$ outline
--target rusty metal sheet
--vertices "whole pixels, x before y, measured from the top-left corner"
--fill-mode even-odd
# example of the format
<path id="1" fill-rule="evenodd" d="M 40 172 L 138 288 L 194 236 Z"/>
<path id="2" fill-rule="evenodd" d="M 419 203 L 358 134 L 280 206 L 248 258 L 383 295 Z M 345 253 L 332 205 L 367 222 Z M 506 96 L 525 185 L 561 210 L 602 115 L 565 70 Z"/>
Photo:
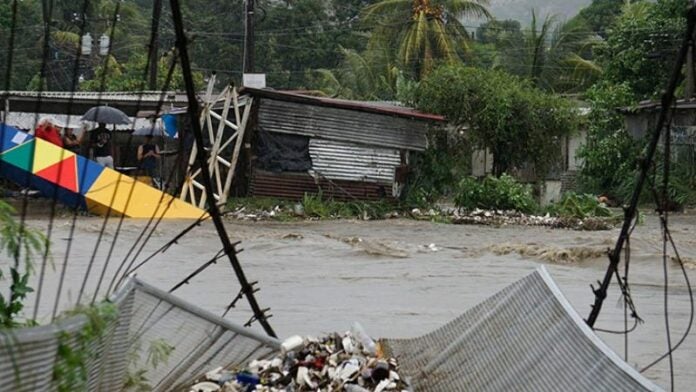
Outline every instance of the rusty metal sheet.
<path id="1" fill-rule="evenodd" d="M 396 149 L 403 149 L 417 151 L 423 151 L 427 145 L 427 139 L 428 123 L 407 118 L 375 113 L 323 106 L 315 106 L 302 103 L 290 102 L 268 99 L 262 99 L 259 105 L 258 123 L 260 127 L 266 131 L 302 135 L 330 140 Z"/>

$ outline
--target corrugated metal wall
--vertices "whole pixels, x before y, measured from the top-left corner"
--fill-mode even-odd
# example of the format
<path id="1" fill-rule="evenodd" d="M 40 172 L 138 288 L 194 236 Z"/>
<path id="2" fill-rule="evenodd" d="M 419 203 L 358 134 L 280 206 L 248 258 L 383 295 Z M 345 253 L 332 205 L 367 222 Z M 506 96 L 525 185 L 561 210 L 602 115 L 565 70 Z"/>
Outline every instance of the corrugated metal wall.
<path id="1" fill-rule="evenodd" d="M 396 167 L 400 166 L 400 154 L 398 150 L 390 149 L 362 147 L 354 144 L 318 139 L 310 139 L 309 151 L 312 162 L 312 168 L 323 176 L 333 180 L 365 181 L 391 184 L 394 180 Z"/>
<path id="2" fill-rule="evenodd" d="M 301 201 L 305 194 L 315 195 L 321 193 L 324 198 L 344 201 L 392 199 L 392 183 L 382 184 L 370 182 L 362 182 L 339 180 L 330 180 L 320 177 L 315 179 L 307 173 L 292 173 L 288 172 L 276 173 L 254 169 L 252 175 L 249 197 L 275 197 Z"/>
<path id="3" fill-rule="evenodd" d="M 428 127 L 427 123 L 412 119 L 345 109 L 311 105 L 267 99 L 262 99 L 259 104 L 258 125 L 263 129 L 267 131 L 296 134 L 327 139 L 389 148 L 421 151 L 425 149 L 427 142 L 426 135 Z"/>

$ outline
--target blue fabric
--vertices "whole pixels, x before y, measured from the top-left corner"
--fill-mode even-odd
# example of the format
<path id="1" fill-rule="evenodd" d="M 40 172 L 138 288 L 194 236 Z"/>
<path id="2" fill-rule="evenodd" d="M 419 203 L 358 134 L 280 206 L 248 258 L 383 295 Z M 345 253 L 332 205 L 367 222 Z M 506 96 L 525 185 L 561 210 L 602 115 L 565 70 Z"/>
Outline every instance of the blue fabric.
<path id="1" fill-rule="evenodd" d="M 162 122 L 164 126 L 166 132 L 171 138 L 177 137 L 178 132 L 177 125 L 177 119 L 175 115 L 170 114 L 166 114 L 161 116 Z"/>

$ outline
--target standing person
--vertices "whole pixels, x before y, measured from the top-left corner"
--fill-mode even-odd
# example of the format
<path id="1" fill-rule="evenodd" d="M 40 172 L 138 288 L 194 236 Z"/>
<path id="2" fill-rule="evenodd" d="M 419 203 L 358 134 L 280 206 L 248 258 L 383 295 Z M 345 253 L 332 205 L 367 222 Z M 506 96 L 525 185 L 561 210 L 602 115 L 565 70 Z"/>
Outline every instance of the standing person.
<path id="1" fill-rule="evenodd" d="M 90 157 L 103 166 L 114 169 L 113 150 L 111 141 L 112 135 L 104 123 L 99 123 L 99 126 L 90 132 Z"/>
<path id="2" fill-rule="evenodd" d="M 55 124 L 54 120 L 48 117 L 45 117 L 40 120 L 36 129 L 34 133 L 35 137 L 45 140 L 60 147 L 63 147 L 63 142 L 60 133 Z"/>
<path id="3" fill-rule="evenodd" d="M 76 154 L 80 154 L 80 148 L 84 132 L 80 134 L 80 136 L 75 135 L 72 128 L 67 127 L 64 128 L 62 140 L 64 148 Z"/>
<path id="4" fill-rule="evenodd" d="M 157 167 L 160 156 L 159 146 L 153 143 L 153 137 L 152 134 L 145 136 L 145 143 L 138 146 L 137 155 L 139 163 L 139 167 L 152 179 L 154 184 L 155 170 Z"/>

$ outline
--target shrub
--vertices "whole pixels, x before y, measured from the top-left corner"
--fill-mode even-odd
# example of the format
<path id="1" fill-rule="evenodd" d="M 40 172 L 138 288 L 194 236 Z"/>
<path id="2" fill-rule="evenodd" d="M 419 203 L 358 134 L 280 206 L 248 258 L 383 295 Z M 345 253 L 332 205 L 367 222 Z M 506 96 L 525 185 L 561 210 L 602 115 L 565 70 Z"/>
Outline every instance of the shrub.
<path id="1" fill-rule="evenodd" d="M 539 207 L 533 196 L 531 186 L 519 183 L 511 176 L 504 174 L 497 178 L 490 176 L 478 181 L 475 177 L 468 177 L 462 180 L 459 184 L 458 192 L 455 197 L 455 204 L 459 209 L 470 210 L 477 208 L 486 209 L 514 210 L 527 213 L 533 212 Z"/>
<path id="2" fill-rule="evenodd" d="M 573 192 L 566 192 L 559 202 L 549 207 L 549 212 L 554 215 L 565 218 L 571 218 L 584 219 L 590 217 L 612 217 L 612 212 L 607 207 L 600 203 L 593 195 L 585 194 L 577 194 Z"/>

